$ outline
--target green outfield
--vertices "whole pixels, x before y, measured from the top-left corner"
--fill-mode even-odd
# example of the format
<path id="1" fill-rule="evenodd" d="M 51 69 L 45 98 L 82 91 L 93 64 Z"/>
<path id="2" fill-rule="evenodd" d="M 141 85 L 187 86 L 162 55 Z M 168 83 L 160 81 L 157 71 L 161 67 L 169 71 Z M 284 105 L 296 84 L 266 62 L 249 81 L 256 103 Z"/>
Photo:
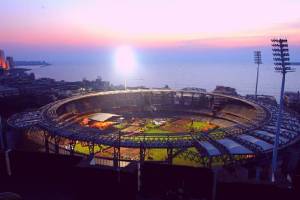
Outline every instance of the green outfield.
<path id="1" fill-rule="evenodd" d="M 188 133 L 192 131 L 200 135 L 202 131 L 214 130 L 214 132 L 210 133 L 213 137 L 223 137 L 224 133 L 216 130 L 217 126 L 209 122 L 196 120 L 194 121 L 186 118 L 178 119 L 164 118 L 166 119 L 137 119 L 129 123 L 128 121 L 123 123 L 114 125 L 114 128 L 123 131 L 122 139 L 126 139 L 131 140 L 136 142 L 151 139 L 155 133 L 155 137 L 160 137 L 164 140 L 167 136 L 169 140 L 176 140 L 178 136 L 182 139 L 182 136 L 176 134 Z M 183 150 L 175 149 L 174 148 L 173 153 L 176 154 L 172 161 L 174 165 L 180 165 L 198 167 L 202 165 L 200 162 L 199 153 L 195 147 L 191 147 Z M 166 148 L 150 148 L 146 149 L 145 156 L 145 161 L 166 161 L 168 157 Z M 94 148 L 95 153 L 100 152 L 98 155 L 106 157 L 113 157 L 113 151 L 108 146 L 100 145 L 96 145 Z M 121 157 L 126 158 L 130 157 L 138 160 L 139 154 L 139 149 L 129 149 L 123 148 L 121 151 Z M 81 143 L 77 143 L 75 147 L 75 151 L 84 154 L 89 155 L 89 148 Z M 190 135 L 185 135 L 184 138 L 188 140 L 192 139 Z M 167 133 L 171 133 L 169 136 L 158 134 L 165 134 Z M 133 134 L 132 135 L 133 130 L 138 132 Z M 125 134 L 132 134 L 127 136 Z M 107 149 L 104 152 L 103 149 Z"/>

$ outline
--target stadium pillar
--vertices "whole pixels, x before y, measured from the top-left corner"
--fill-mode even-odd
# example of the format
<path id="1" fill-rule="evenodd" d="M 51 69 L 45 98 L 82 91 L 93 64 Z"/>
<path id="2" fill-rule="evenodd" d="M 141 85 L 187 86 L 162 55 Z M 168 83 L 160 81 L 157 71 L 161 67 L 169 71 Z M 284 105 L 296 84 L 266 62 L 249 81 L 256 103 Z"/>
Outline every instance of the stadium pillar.
<path id="1" fill-rule="evenodd" d="M 10 156 L 10 152 L 13 150 L 9 149 L 5 151 L 5 157 L 6 167 L 7 175 L 11 176 L 12 174 L 11 163 Z"/>
<path id="2" fill-rule="evenodd" d="M 92 156 L 94 156 L 94 143 L 89 143 L 88 146 L 89 150 L 89 154 Z"/>
<path id="3" fill-rule="evenodd" d="M 176 92 L 172 92 L 171 94 L 172 96 L 172 103 L 174 106 L 175 103 L 175 98 L 176 100 L 175 96 L 176 98 Z"/>
<path id="4" fill-rule="evenodd" d="M 195 93 L 192 93 L 191 106 L 195 105 L 194 104 L 194 97 Z"/>
<path id="5" fill-rule="evenodd" d="M 205 100 L 205 95 L 200 93 L 199 97 L 197 98 L 199 98 L 198 101 L 198 105 L 201 106 L 203 102 L 201 101 Z"/>
<path id="6" fill-rule="evenodd" d="M 181 105 L 184 105 L 184 101 L 183 92 L 181 92 L 181 97 L 180 101 Z"/>
<path id="7" fill-rule="evenodd" d="M 88 142 L 89 153 L 89 157 L 90 163 L 89 161 L 90 165 L 95 165 L 96 163 L 96 162 L 94 154 L 94 143 L 90 142 L 89 144 Z"/>
<path id="8" fill-rule="evenodd" d="M 140 147 L 140 164 L 144 164 L 143 163 L 145 159 L 145 151 L 146 151 L 144 147 L 143 146 L 142 144 Z"/>
<path id="9" fill-rule="evenodd" d="M 212 157 L 209 157 L 208 163 L 208 167 L 211 168 L 212 164 Z"/>
<path id="10" fill-rule="evenodd" d="M 54 138 L 55 142 L 55 154 L 59 154 L 59 144 L 60 138 L 58 137 L 56 137 Z"/>
<path id="11" fill-rule="evenodd" d="M 119 167 L 119 163 L 120 155 L 119 157 L 120 152 L 120 148 L 119 147 L 115 147 L 114 145 L 113 163 L 113 165 L 116 170 L 118 170 L 120 166 Z"/>
<path id="12" fill-rule="evenodd" d="M 2 127 L 2 119 L 0 115 L 0 150 L 3 150 L 4 154 L 6 167 L 7 175 L 11 176 L 12 174 L 11 166 L 10 155 L 11 149 L 7 149 L 7 144 L 5 140 L 6 140 Z"/>
<path id="13" fill-rule="evenodd" d="M 213 109 L 214 107 L 214 96 L 211 96 L 210 101 L 210 108 Z"/>
<path id="14" fill-rule="evenodd" d="M 44 135 L 45 145 L 45 152 L 48 153 L 49 153 L 49 135 L 44 131 L 43 130 Z"/>
<path id="15" fill-rule="evenodd" d="M 69 143 L 70 147 L 70 155 L 74 155 L 75 148 L 76 142 L 75 140 L 71 140 L 70 145 Z"/>
<path id="16" fill-rule="evenodd" d="M 173 157 L 173 148 L 167 148 L 167 156 L 168 156 L 167 160 L 168 164 L 172 165 Z"/>
<path id="17" fill-rule="evenodd" d="M 5 150 L 4 133 L 2 129 L 2 119 L 0 115 L 0 148 L 1 150 Z"/>
<path id="18" fill-rule="evenodd" d="M 213 181 L 212 196 L 212 200 L 215 200 L 216 199 L 217 187 L 218 173 L 219 169 L 215 168 L 217 169 L 213 170 Z"/>
<path id="19" fill-rule="evenodd" d="M 209 161 L 208 157 L 205 157 L 201 156 L 200 159 L 201 164 L 205 167 L 209 167 Z"/>
<path id="20" fill-rule="evenodd" d="M 259 167 L 256 167 L 256 180 L 257 182 L 260 181 L 261 171 L 262 170 L 261 167 L 257 166 Z"/>
<path id="21" fill-rule="evenodd" d="M 138 181 L 137 188 L 138 192 L 140 192 L 141 188 L 141 165 L 139 162 L 137 165 L 137 183 Z"/>

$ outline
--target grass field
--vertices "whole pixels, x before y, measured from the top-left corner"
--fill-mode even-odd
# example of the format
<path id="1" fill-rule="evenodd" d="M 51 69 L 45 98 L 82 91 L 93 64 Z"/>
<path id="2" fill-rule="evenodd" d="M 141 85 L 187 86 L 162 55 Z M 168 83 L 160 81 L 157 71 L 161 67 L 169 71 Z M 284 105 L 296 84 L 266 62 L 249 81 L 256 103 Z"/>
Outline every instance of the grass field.
<path id="1" fill-rule="evenodd" d="M 146 158 L 144 159 L 149 160 L 158 161 L 162 161 L 166 160 L 167 156 L 167 149 L 150 149 L 148 150 L 147 150 L 146 154 Z"/>
<path id="2" fill-rule="evenodd" d="M 194 121 L 192 125 L 192 123 L 190 123 L 186 126 L 193 128 L 197 130 L 200 130 L 206 127 L 207 127 L 207 123 L 206 122 L 198 121 Z"/>
<path id="3" fill-rule="evenodd" d="M 146 124 L 144 129 L 145 129 L 144 133 L 169 133 L 184 132 L 188 132 L 192 129 L 195 131 L 208 131 L 212 129 L 215 129 L 217 126 L 208 122 L 198 121 L 194 121 L 193 123 L 189 120 L 175 120 L 177 121 L 170 122 L 166 122 L 166 124 L 159 126 L 161 125 L 156 125 L 151 122 L 153 121 L 148 121 Z"/>
<path id="4" fill-rule="evenodd" d="M 202 166 L 202 164 L 193 160 L 191 160 L 187 158 L 185 158 L 181 156 L 177 156 L 173 158 L 173 164 L 176 165 L 190 166 L 194 167 L 198 167 Z M 191 147 L 187 149 L 186 148 L 185 152 L 191 152 L 197 154 L 199 153 L 197 149 L 193 147 Z"/>
<path id="5" fill-rule="evenodd" d="M 78 143 L 75 145 L 75 152 L 78 152 L 84 154 L 89 155 L 89 150 L 88 146 L 82 146 L 82 144 Z M 95 153 L 99 151 L 100 151 L 101 148 L 105 148 L 104 147 L 102 144 L 100 147 L 97 145 L 94 146 L 94 151 Z"/>
<path id="6" fill-rule="evenodd" d="M 194 161 L 185 159 L 179 157 L 175 157 L 174 159 L 173 157 L 173 164 L 176 165 L 187 166 L 198 167 L 202 166 L 201 163 L 198 163 Z"/>
<path id="7" fill-rule="evenodd" d="M 114 125 L 114 127 L 120 130 L 124 129 L 127 125 L 127 123 L 122 123 L 120 124 Z"/>
<path id="8" fill-rule="evenodd" d="M 147 129 L 157 128 L 160 126 L 158 125 L 154 125 L 156 124 L 152 123 L 152 120 L 147 120 L 146 124 L 145 125 L 146 130 Z"/>
<path id="9" fill-rule="evenodd" d="M 146 124 L 145 123 L 145 128 L 144 133 L 171 133 L 171 131 L 162 129 L 161 130 L 160 125 L 154 125 L 156 124 L 152 123 L 152 120 L 148 120 Z"/>
<path id="10" fill-rule="evenodd" d="M 151 134 L 171 133 L 173 134 L 167 137 L 172 140 L 172 138 L 176 139 L 176 133 L 188 132 L 192 129 L 197 132 L 206 131 L 217 128 L 214 124 L 204 121 L 192 121 L 188 119 L 165 120 L 165 122 L 161 124 L 156 123 L 151 119 L 146 119 L 145 121 L 135 122 L 131 127 L 138 127 L 141 129 L 141 133 L 145 133 L 145 135 L 139 134 L 132 137 L 131 136 L 131 140 L 137 141 L 141 141 L 148 138 L 146 134 Z M 202 165 L 199 161 L 198 157 L 199 153 L 195 147 L 192 147 L 185 150 L 183 154 L 180 154 L 173 158 L 173 164 L 178 165 L 198 167 Z M 145 153 L 145 160 L 150 161 L 166 161 L 167 157 L 168 157 L 166 148 L 154 148 L 152 149 L 147 149 Z M 139 149 L 125 149 L 121 150 L 122 154 L 121 156 L 130 158 L 139 159 Z M 89 155 L 89 150 L 88 146 L 84 146 L 80 143 L 77 143 L 75 147 L 75 151 L 84 154 Z M 96 155 L 107 157 L 112 157 L 113 155 L 112 149 L 108 149 L 104 151 L 102 151 Z M 114 125 L 114 128 L 121 130 L 130 128 L 130 123 L 123 123 L 121 124 Z M 100 146 L 96 145 L 94 148 L 94 152 L 96 153 L 103 149 L 107 148 L 107 146 L 101 145 Z M 220 136 L 222 137 L 222 133 L 215 132 L 210 134 L 215 137 Z M 167 136 L 161 136 L 157 135 L 157 137 L 165 137 Z M 175 149 L 173 153 L 175 153 Z"/>
<path id="11" fill-rule="evenodd" d="M 148 161 L 165 161 L 167 158 L 167 149 L 163 149 L 155 148 L 153 149 L 147 149 L 146 151 L 145 160 Z M 181 156 L 177 156 L 173 158 L 173 164 L 176 165 L 189 166 L 196 167 L 200 167 L 203 165 L 202 164 L 194 160 L 189 159 L 188 157 Z M 89 153 L 88 146 L 83 146 L 79 143 L 78 142 L 75 146 L 75 151 L 82 154 L 89 155 Z M 220 166 L 224 164 L 223 162 L 214 158 L 212 160 L 212 166 Z M 104 152 L 101 152 L 101 156 L 112 158 L 112 153 L 108 151 Z M 108 146 L 101 145 L 100 148 L 97 144 L 94 148 L 95 153 L 100 151 L 101 148 L 104 149 L 108 147 Z M 188 151 L 197 154 L 198 150 L 193 147 L 191 147 L 184 151 Z M 238 160 L 242 158 L 236 157 L 233 159 Z M 134 159 L 138 159 L 139 156 L 137 152 L 136 158 Z M 124 153 L 123 151 L 123 155 L 124 157 Z M 129 153 L 128 156 L 130 155 Z"/>
<path id="12" fill-rule="evenodd" d="M 216 128 L 216 125 L 212 124 L 208 122 L 198 121 L 194 121 L 193 123 L 189 123 L 187 126 L 187 128 L 191 128 L 195 130 L 196 131 L 206 131 Z"/>
<path id="13" fill-rule="evenodd" d="M 171 131 L 163 130 L 159 128 L 149 128 L 151 129 L 147 129 L 143 132 L 146 133 L 171 133 Z"/>

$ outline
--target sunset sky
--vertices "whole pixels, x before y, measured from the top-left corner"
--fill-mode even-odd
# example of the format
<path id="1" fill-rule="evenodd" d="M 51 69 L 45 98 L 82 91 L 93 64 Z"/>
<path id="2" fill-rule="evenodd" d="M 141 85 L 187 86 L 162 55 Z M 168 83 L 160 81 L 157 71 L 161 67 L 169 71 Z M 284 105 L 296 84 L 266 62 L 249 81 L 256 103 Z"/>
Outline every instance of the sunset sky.
<path id="1" fill-rule="evenodd" d="M 1 16 L 0 48 L 7 48 L 10 52 L 28 48 L 40 48 L 47 49 L 59 47 L 84 48 L 94 48 L 106 46 L 116 46 L 124 43 L 136 46 L 149 47 L 170 47 L 174 46 L 205 47 L 219 48 L 224 47 L 240 47 L 265 46 L 270 44 L 270 38 L 277 36 L 287 36 L 290 42 L 296 44 L 300 42 L 300 17 L 299 13 L 300 5 L 300 0 L 216 0 L 125 0 L 0 0 Z"/>

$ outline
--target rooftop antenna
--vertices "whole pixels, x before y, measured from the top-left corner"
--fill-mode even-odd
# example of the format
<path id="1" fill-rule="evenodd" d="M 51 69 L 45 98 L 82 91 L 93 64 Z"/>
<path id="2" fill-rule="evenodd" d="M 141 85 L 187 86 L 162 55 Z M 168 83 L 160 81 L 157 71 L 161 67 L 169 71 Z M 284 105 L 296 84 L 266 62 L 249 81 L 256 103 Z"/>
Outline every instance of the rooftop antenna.
<path id="1" fill-rule="evenodd" d="M 257 64 L 257 71 L 256 80 L 255 95 L 255 99 L 257 102 L 257 90 L 258 86 L 259 72 L 259 68 L 261 63 L 262 65 L 261 51 L 254 51 L 254 63 Z"/>
<path id="2" fill-rule="evenodd" d="M 276 125 L 276 135 L 274 144 L 273 149 L 272 164 L 272 168 L 271 181 L 275 183 L 275 176 L 277 168 L 278 144 L 279 142 L 279 137 L 282 119 L 283 101 L 284 92 L 285 84 L 285 78 L 287 73 L 289 72 L 293 72 L 296 70 L 290 67 L 290 65 L 291 65 L 289 57 L 289 52 L 287 39 L 277 38 L 271 40 L 272 44 L 273 58 L 276 72 L 282 73 L 282 79 L 280 97 L 280 101 L 279 108 Z"/>

